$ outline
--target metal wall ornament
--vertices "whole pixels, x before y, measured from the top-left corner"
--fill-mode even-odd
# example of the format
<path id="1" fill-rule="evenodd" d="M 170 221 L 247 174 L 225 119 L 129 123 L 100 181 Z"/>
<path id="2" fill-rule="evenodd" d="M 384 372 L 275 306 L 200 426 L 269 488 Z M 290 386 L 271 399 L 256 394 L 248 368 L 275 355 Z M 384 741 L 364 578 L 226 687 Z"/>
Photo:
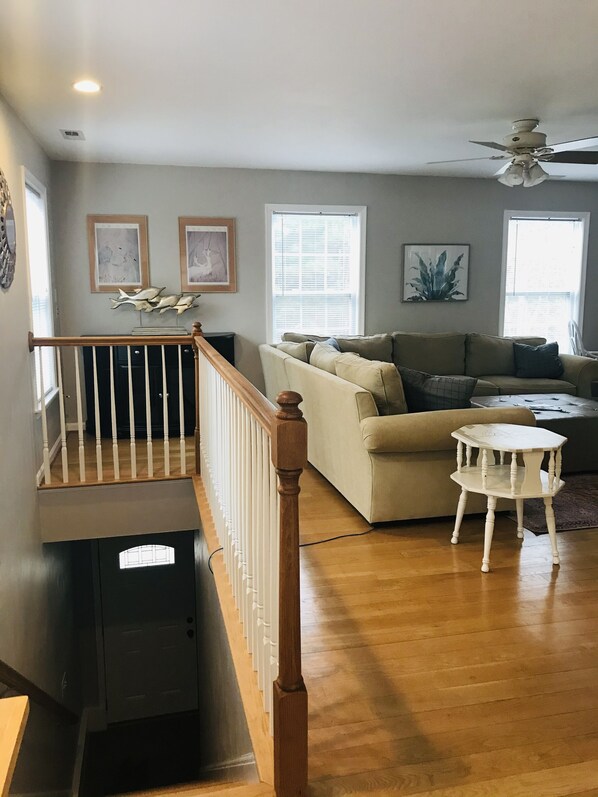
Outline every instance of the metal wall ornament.
<path id="1" fill-rule="evenodd" d="M 13 206 L 7 181 L 0 168 L 0 287 L 6 290 L 11 286 L 14 278 L 16 258 L 16 230 Z"/>

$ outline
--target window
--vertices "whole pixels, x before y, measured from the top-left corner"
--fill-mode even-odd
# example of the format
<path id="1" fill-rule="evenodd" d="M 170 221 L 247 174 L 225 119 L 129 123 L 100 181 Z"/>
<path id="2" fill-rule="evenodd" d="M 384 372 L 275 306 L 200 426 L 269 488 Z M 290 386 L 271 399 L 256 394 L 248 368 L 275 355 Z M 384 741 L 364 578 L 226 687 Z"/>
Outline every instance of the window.
<path id="1" fill-rule="evenodd" d="M 568 323 L 571 318 L 581 325 L 583 305 L 589 213 L 547 213 L 506 211 L 505 216 L 505 229 L 501 319 L 503 326 L 501 332 L 505 335 L 536 335 L 545 337 L 549 341 L 558 340 L 560 352 L 570 352 Z"/>
<path id="2" fill-rule="evenodd" d="M 119 553 L 119 569 L 128 569 L 158 566 L 171 565 L 175 563 L 175 551 L 174 547 L 163 545 L 157 545 L 149 544 L 134 547 L 123 551 Z"/>
<path id="3" fill-rule="evenodd" d="M 25 172 L 26 223 L 27 231 L 27 257 L 28 261 L 31 302 L 31 313 L 32 331 L 36 337 L 50 337 L 54 335 L 51 276 L 50 269 L 46 196 L 45 188 L 29 173 Z M 36 400 L 38 408 L 42 400 L 40 386 L 43 380 L 44 395 L 46 400 L 57 388 L 56 370 L 53 349 L 46 347 L 35 351 Z M 40 377 L 40 363 L 43 370 Z"/>
<path id="4" fill-rule="evenodd" d="M 268 340 L 277 342 L 284 331 L 311 332 L 327 335 L 364 334 L 364 303 L 366 207 L 352 207 L 266 205 L 267 251 L 269 269 L 268 284 Z"/>

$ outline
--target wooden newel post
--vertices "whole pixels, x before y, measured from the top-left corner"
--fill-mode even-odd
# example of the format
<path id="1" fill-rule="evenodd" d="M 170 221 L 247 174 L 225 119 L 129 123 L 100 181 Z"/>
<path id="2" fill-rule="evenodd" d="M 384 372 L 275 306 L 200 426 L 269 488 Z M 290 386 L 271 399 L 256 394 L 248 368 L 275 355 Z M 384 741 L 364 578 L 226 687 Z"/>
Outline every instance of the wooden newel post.
<path id="1" fill-rule="evenodd" d="M 194 356 L 195 390 L 195 428 L 194 432 L 195 452 L 195 470 L 196 474 L 200 474 L 201 470 L 200 461 L 200 424 L 199 420 L 200 416 L 199 393 L 199 351 L 195 341 L 195 337 L 203 337 L 202 324 L 196 320 L 192 325 L 192 340 Z"/>
<path id="2" fill-rule="evenodd" d="M 299 797 L 307 792 L 307 693 L 301 671 L 300 582 L 299 515 L 298 496 L 300 491 L 299 478 L 307 462 L 307 427 L 299 407 L 302 397 L 293 391 L 284 391 L 277 396 L 279 408 L 272 425 L 272 459 L 278 478 L 278 491 L 280 495 L 279 622 L 279 674 L 273 686 L 274 752 L 274 783 L 277 797 Z"/>

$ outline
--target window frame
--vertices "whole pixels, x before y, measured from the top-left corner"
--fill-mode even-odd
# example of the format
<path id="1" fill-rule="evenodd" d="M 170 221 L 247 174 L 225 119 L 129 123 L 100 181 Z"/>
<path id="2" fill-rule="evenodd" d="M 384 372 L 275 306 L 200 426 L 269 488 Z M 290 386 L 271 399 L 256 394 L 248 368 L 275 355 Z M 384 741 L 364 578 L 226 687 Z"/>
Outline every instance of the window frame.
<path id="1" fill-rule="evenodd" d="M 365 328 L 365 288 L 367 207 L 362 205 L 283 204 L 265 204 L 266 229 L 266 329 L 268 342 L 278 342 L 273 340 L 273 281 L 274 273 L 273 252 L 272 221 L 274 213 L 289 213 L 319 215 L 349 215 L 357 217 L 359 222 L 359 266 L 358 293 L 356 305 L 357 309 L 357 330 L 352 334 L 363 335 Z"/>
<path id="2" fill-rule="evenodd" d="M 50 229 L 47 188 L 39 179 L 23 165 L 21 171 L 23 194 L 22 193 L 24 229 L 24 241 L 25 259 L 27 267 L 27 281 L 29 316 L 30 329 L 33 330 L 33 293 L 32 289 L 29 244 L 29 233 L 27 207 L 27 192 L 28 188 L 38 194 L 43 201 L 46 221 L 46 244 L 49 288 L 49 312 L 52 336 L 55 336 L 56 322 L 54 277 L 51 258 L 50 237 Z M 46 388 L 44 395 L 38 399 L 37 390 L 37 378 L 35 358 L 32 358 L 33 398 L 35 412 L 40 415 L 42 399 L 47 407 L 58 394 L 58 380 L 55 361 L 54 364 L 54 383 L 52 387 Z"/>
<path id="3" fill-rule="evenodd" d="M 582 260 L 581 265 L 579 291 L 577 296 L 575 321 L 581 329 L 583 325 L 587 271 L 588 250 L 590 215 L 590 211 L 558 211 L 546 210 L 542 211 L 522 210 L 505 210 L 503 221 L 503 234 L 499 310 L 499 335 L 504 335 L 507 268 L 508 234 L 509 222 L 513 219 L 539 219 L 547 221 L 561 219 L 579 219 L 583 224 Z"/>

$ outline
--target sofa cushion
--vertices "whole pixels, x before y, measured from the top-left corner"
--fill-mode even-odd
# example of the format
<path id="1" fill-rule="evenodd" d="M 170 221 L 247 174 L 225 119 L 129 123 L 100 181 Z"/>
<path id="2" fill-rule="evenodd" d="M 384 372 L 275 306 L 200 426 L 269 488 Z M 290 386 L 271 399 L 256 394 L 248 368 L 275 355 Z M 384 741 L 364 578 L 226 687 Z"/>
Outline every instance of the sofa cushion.
<path id="1" fill-rule="evenodd" d="M 336 375 L 367 390 L 372 394 L 380 415 L 394 415 L 408 412 L 401 378 L 393 364 L 375 360 L 368 360 L 350 352 L 339 356 L 336 362 Z"/>
<path id="2" fill-rule="evenodd" d="M 555 379 L 544 379 L 538 378 L 532 379 L 522 378 L 514 376 L 496 375 L 485 375 L 484 380 L 495 384 L 498 389 L 500 395 L 538 393 L 563 393 L 576 395 L 576 386 L 568 381 Z"/>
<path id="3" fill-rule="evenodd" d="M 332 374 L 336 374 L 336 369 L 335 364 L 341 355 L 340 351 L 336 349 L 329 343 L 319 342 L 314 344 L 309 360 L 310 365 L 328 372 Z"/>
<path id="4" fill-rule="evenodd" d="M 481 378 L 478 378 L 474 389 L 473 396 L 484 396 L 499 395 L 499 390 L 496 384 Z"/>
<path id="5" fill-rule="evenodd" d="M 414 333 L 392 332 L 393 348 L 393 361 L 395 365 L 439 375 L 465 374 L 465 334 L 457 333 Z"/>
<path id="6" fill-rule="evenodd" d="M 289 332 L 285 332 L 282 336 L 282 341 L 297 342 L 301 342 L 310 341 L 314 342 L 323 341 L 327 340 L 328 336 L 324 336 L 312 334 L 308 334 Z"/>
<path id="7" fill-rule="evenodd" d="M 290 342 L 284 341 L 275 346 L 280 350 L 304 362 L 308 363 L 312 351 L 316 343 L 310 341 L 298 342 Z"/>
<path id="8" fill-rule="evenodd" d="M 474 377 L 464 376 L 435 375 L 399 366 L 398 370 L 402 379 L 409 412 L 418 412 L 434 410 L 459 409 L 470 407 L 470 400 L 477 381 Z"/>
<path id="9" fill-rule="evenodd" d="M 336 338 L 342 352 L 353 352 L 369 360 L 374 360 L 391 363 L 392 361 L 392 338 L 390 334 L 385 333 L 368 336 L 336 337 Z"/>
<path id="10" fill-rule="evenodd" d="M 466 355 L 465 360 L 465 373 L 472 376 L 482 376 L 486 374 L 509 375 L 515 375 L 515 365 L 513 347 L 514 341 L 536 346 L 546 342 L 545 338 L 508 338 L 476 333 L 469 333 L 467 337 L 465 348 Z"/>
<path id="11" fill-rule="evenodd" d="M 515 376 L 525 378 L 541 378 L 558 379 L 563 373 L 563 365 L 558 355 L 558 342 L 553 342 L 535 346 L 514 342 Z"/>

